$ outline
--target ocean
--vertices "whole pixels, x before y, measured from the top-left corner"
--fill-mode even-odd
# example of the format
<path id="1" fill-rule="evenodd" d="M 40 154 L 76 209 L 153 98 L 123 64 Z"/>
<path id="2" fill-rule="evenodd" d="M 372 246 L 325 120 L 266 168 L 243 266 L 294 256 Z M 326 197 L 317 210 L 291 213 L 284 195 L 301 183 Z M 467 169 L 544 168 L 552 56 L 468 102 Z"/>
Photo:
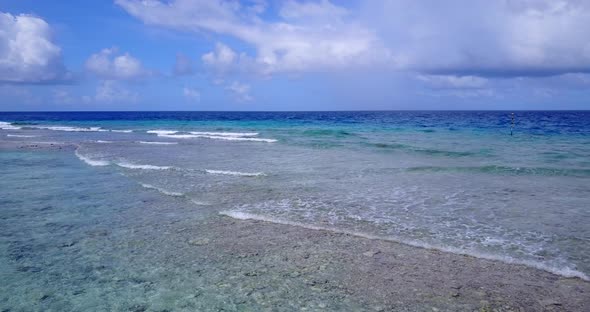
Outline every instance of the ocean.
<path id="1" fill-rule="evenodd" d="M 45 287 L 58 275 L 71 270 L 70 277 L 85 281 L 91 274 L 88 268 L 99 254 L 118 254 L 107 244 L 85 244 L 83 250 L 69 251 L 90 235 L 100 235 L 105 228 L 117 239 L 133 238 L 138 222 L 153 225 L 155 232 L 160 222 L 208 221 L 222 216 L 238 220 L 252 219 L 404 243 L 410 245 L 534 267 L 564 276 L 588 279 L 590 272 L 590 111 L 515 111 L 513 124 L 510 112 L 488 111 L 374 111 L 368 112 L 94 112 L 0 113 L 0 272 L 7 282 L 0 290 L 39 283 L 22 276 L 38 270 L 44 271 Z M 43 267 L 54 268 L 49 273 Z"/>

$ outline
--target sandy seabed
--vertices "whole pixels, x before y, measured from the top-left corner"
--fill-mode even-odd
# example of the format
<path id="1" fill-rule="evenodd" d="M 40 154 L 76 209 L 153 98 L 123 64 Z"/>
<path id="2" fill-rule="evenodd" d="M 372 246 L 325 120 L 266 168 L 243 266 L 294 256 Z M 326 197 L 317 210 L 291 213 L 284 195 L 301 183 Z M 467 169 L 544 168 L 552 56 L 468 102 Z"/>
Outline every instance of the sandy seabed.
<path id="1" fill-rule="evenodd" d="M 12 274 L 12 270 L 22 272 L 23 279 L 12 281 L 0 286 L 0 311 L 299 311 L 590 311 L 590 283 L 578 278 L 567 278 L 529 267 L 415 247 L 393 242 L 253 220 L 238 220 L 213 213 L 192 218 L 175 213 L 176 206 L 159 205 L 157 198 L 148 207 L 123 210 L 114 218 L 135 221 L 126 228 L 108 227 L 99 224 L 91 229 L 79 229 L 83 234 L 74 239 L 66 238 L 50 246 L 58 256 L 45 263 L 31 263 L 17 253 L 25 254 L 28 250 L 11 251 L 11 265 L 0 274 Z M 166 197 L 165 201 L 182 201 L 182 198 Z M 40 146 L 22 146 L 28 150 Z"/>

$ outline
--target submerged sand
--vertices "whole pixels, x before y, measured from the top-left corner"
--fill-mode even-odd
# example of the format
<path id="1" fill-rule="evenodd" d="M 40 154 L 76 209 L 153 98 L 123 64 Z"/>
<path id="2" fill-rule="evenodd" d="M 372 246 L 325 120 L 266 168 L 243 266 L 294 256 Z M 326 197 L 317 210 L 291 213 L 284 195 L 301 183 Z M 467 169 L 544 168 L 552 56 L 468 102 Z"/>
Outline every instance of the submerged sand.
<path id="1" fill-rule="evenodd" d="M 121 211 L 115 218 L 134 221 L 128 228 L 119 229 L 99 226 L 78 239 L 57 246 L 71 270 L 67 275 L 57 275 L 46 281 L 36 278 L 11 291 L 27 293 L 31 301 L 15 303 L 8 297 L 4 303 L 25 306 L 35 310 L 200 311 L 590 311 L 590 282 L 575 278 L 567 278 L 530 267 L 410 246 L 394 242 L 262 221 L 234 219 L 214 213 L 196 217 L 178 216 L 175 207 L 145 205 L 141 209 Z M 45 146 L 31 144 L 18 147 L 29 149 L 58 149 L 64 145 Z M 61 287 L 60 292 L 50 292 L 42 285 L 55 285 L 57 277 Z M 53 263 L 39 270 L 52 273 Z M 167 197 L 166 201 L 182 202 L 183 198 Z M 28 267 L 15 260 L 16 269 Z M 8 307 L 3 311 L 13 311 Z"/>
<path id="2" fill-rule="evenodd" d="M 230 292 L 241 293 L 243 300 L 232 305 L 237 310 L 334 310 L 405 311 L 584 311 L 590 309 L 590 283 L 577 278 L 566 278 L 533 268 L 409 246 L 393 242 L 367 239 L 344 234 L 306 229 L 294 226 L 247 220 L 234 220 L 228 217 L 220 217 L 201 226 L 195 237 L 186 237 L 186 248 L 209 255 L 208 260 L 216 263 L 226 272 L 226 276 L 214 282 L 226 283 Z M 206 229 L 207 235 L 197 235 Z"/>

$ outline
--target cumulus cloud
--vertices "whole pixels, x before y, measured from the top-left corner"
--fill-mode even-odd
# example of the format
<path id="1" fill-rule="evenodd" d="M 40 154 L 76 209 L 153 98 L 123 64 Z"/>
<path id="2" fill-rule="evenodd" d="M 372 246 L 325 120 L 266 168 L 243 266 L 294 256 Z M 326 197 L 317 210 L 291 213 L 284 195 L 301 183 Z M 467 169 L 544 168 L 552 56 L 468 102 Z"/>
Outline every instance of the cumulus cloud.
<path id="1" fill-rule="evenodd" d="M 253 98 L 250 94 L 250 85 L 234 81 L 234 82 L 226 86 L 225 89 L 231 93 L 237 101 L 242 102 L 248 102 L 253 100 Z"/>
<path id="2" fill-rule="evenodd" d="M 328 21 L 335 21 L 348 15 L 349 11 L 344 8 L 335 5 L 327 0 L 323 0 L 316 2 L 309 1 L 305 2 L 301 2 L 292 0 L 288 0 L 283 5 L 279 13 L 280 16 L 287 20 L 318 20 L 323 22 Z"/>
<path id="3" fill-rule="evenodd" d="M 378 30 L 379 35 L 387 44 L 404 68 L 418 70 L 424 73 L 445 75 L 499 77 L 534 76 L 546 76 L 577 72 L 590 72 L 590 43 L 588 39 L 590 24 L 590 2 L 575 0 L 529 0 L 489 1 L 485 0 L 463 1 L 455 0 L 437 1 L 385 0 L 364 2 L 364 20 Z"/>
<path id="4" fill-rule="evenodd" d="M 275 17 L 263 5 L 245 4 L 237 1 L 209 0 L 198 1 L 180 0 L 116 0 L 117 4 L 129 13 L 147 24 L 200 34 L 209 33 L 234 37 L 251 46 L 257 52 L 252 57 L 255 68 L 264 73 L 297 72 L 327 70 L 365 66 L 387 70 L 411 70 L 430 75 L 495 77 L 548 76 L 569 73 L 590 73 L 590 43 L 588 39 L 590 24 L 590 2 L 579 0 L 521 0 L 499 1 L 476 0 L 470 1 L 455 0 L 443 1 L 388 0 L 362 1 L 352 5 L 356 10 L 345 8 L 327 0 L 307 1 L 288 0 L 277 6 Z"/>
<path id="5" fill-rule="evenodd" d="M 90 102 L 105 103 L 109 104 L 114 103 L 120 103 L 124 104 L 135 103 L 139 100 L 139 95 L 135 92 L 128 90 L 122 86 L 119 82 L 112 80 L 106 80 L 99 83 L 96 89 L 96 94 L 93 96 L 84 96 L 83 99 L 86 102 Z"/>
<path id="6" fill-rule="evenodd" d="M 202 56 L 202 60 L 205 65 L 213 68 L 219 71 L 226 71 L 234 65 L 238 58 L 237 54 L 230 48 L 224 44 L 218 42 L 216 45 L 215 50 L 205 54 Z"/>
<path id="7" fill-rule="evenodd" d="M 199 91 L 195 88 L 184 87 L 183 90 L 183 94 L 185 98 L 191 101 L 199 102 L 200 100 L 201 95 Z"/>
<path id="8" fill-rule="evenodd" d="M 61 48 L 53 41 L 51 27 L 41 18 L 25 14 L 15 15 L 0 12 L 0 82 L 9 83 L 49 83 L 67 80 L 68 76 L 62 61 Z"/>
<path id="9" fill-rule="evenodd" d="M 135 58 L 128 53 L 119 54 L 118 49 L 116 48 L 107 48 L 90 56 L 85 65 L 87 70 L 102 79 L 115 80 L 128 80 L 144 78 L 152 74 L 151 72 L 145 69 L 139 60 Z"/>
<path id="10" fill-rule="evenodd" d="M 283 20 L 273 21 L 265 21 L 257 14 L 261 11 L 259 3 L 257 11 L 253 9 L 253 5 L 242 4 L 236 1 L 199 1 L 177 0 L 170 1 L 146 0 L 116 0 L 116 3 L 129 13 L 147 24 L 185 31 L 200 33 L 207 32 L 235 37 L 254 47 L 257 53 L 253 58 L 258 71 L 264 73 L 313 71 L 351 67 L 392 61 L 389 57 L 389 53 L 374 32 L 352 19 L 345 17 L 346 10 L 338 7 L 326 0 L 316 5 L 290 1 L 286 3 L 280 14 Z M 220 61 L 209 55 L 203 61 Z M 330 16 L 328 19 L 317 18 Z"/>
<path id="11" fill-rule="evenodd" d="M 76 98 L 70 94 L 71 93 L 66 90 L 62 89 L 54 89 L 53 91 L 52 89 L 53 97 L 53 102 L 60 104 L 76 104 Z"/>

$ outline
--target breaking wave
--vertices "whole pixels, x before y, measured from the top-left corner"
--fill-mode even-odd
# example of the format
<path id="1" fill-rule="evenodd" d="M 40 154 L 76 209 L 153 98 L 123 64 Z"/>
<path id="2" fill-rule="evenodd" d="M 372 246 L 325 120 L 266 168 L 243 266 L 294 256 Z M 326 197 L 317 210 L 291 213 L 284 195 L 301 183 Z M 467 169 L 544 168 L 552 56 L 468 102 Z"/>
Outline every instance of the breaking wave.
<path id="1" fill-rule="evenodd" d="M 168 166 L 159 166 L 151 165 L 137 164 L 126 162 L 116 162 L 115 164 L 120 167 L 130 169 L 154 170 L 167 170 L 174 169 L 174 167 Z"/>
<path id="2" fill-rule="evenodd" d="M 39 136 L 31 135 L 22 135 L 10 134 L 5 135 L 8 137 L 28 138 L 32 138 L 37 137 Z"/>
<path id="3" fill-rule="evenodd" d="M 156 190 L 161 193 L 166 195 L 176 197 L 180 197 L 184 196 L 184 194 L 179 192 L 175 192 L 166 190 L 162 188 L 154 186 L 154 185 L 144 183 L 140 183 L 141 186 L 145 188 L 150 189 Z"/>
<path id="4" fill-rule="evenodd" d="M 99 160 L 92 159 L 88 157 L 83 155 L 81 155 L 77 148 L 75 151 L 75 155 L 82 161 L 91 166 L 106 166 L 110 165 L 110 162 L 109 161 Z"/>
<path id="5" fill-rule="evenodd" d="M 205 172 L 209 174 L 222 175 L 242 176 L 250 177 L 265 176 L 266 174 L 259 172 L 250 173 L 246 172 L 229 171 L 221 170 L 214 170 L 206 169 Z"/>
<path id="6" fill-rule="evenodd" d="M 160 145 L 175 145 L 179 143 L 175 142 L 167 142 L 149 141 L 138 141 L 138 143 L 143 144 Z"/>

